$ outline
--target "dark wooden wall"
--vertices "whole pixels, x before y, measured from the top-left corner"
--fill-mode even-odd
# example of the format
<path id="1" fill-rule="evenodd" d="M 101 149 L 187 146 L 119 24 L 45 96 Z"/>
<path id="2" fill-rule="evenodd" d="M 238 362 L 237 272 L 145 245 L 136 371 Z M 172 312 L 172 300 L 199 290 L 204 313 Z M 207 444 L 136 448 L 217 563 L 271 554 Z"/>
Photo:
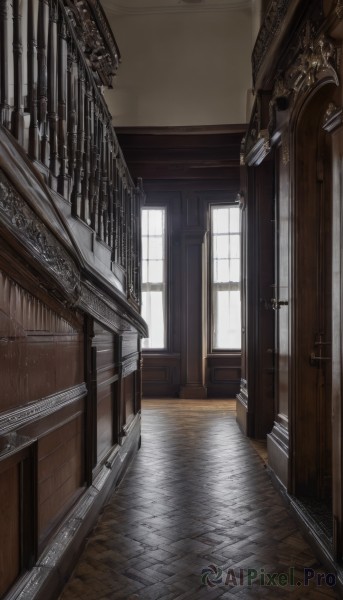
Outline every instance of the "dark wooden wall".
<path id="1" fill-rule="evenodd" d="M 209 210 L 212 203 L 235 203 L 239 189 L 239 154 L 244 128 L 240 126 L 218 128 L 192 128 L 158 129 L 118 130 L 118 136 L 131 172 L 143 176 L 146 195 L 146 206 L 164 206 L 167 210 L 167 349 L 161 352 L 143 351 L 143 393 L 145 397 L 172 396 L 203 398 L 208 397 L 234 397 L 239 390 L 240 372 L 240 353 L 211 353 L 208 328 L 209 302 L 207 279 Z"/>
<path id="2" fill-rule="evenodd" d="M 141 336 L 146 334 L 146 326 L 140 315 L 140 210 L 143 197 L 141 182 L 134 182 L 127 168 L 99 85 L 110 85 L 119 61 L 119 50 L 99 2 L 86 3 L 34 0 L 22 3 L 0 2 L 0 366 L 0 597 L 9 590 L 13 598 L 21 595 L 40 600 L 56 599 L 109 493 L 113 490 L 140 445 Z"/>
<path id="3" fill-rule="evenodd" d="M 322 555 L 331 561 L 331 568 L 337 571 L 342 582 L 343 531 L 342 456 L 342 159 L 343 138 L 342 119 L 342 73 L 341 56 L 343 37 L 341 3 L 331 0 L 325 2 L 294 0 L 290 3 L 271 0 L 266 7 L 266 17 L 256 41 L 252 59 L 256 98 L 243 148 L 243 237 L 244 259 L 243 301 L 244 329 L 242 360 L 242 382 L 237 404 L 237 419 L 243 430 L 250 436 L 267 436 L 269 472 Z"/>

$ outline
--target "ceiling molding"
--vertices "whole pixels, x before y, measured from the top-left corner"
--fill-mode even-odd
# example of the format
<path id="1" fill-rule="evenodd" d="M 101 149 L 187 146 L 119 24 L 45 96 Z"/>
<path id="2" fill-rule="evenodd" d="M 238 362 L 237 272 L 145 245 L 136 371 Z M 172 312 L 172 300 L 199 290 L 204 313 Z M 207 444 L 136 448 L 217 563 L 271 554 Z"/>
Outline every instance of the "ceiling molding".
<path id="1" fill-rule="evenodd" d="M 151 0 L 146 3 L 140 2 L 139 6 L 129 6 L 124 4 L 124 0 L 119 0 L 117 3 L 112 0 L 102 0 L 102 5 L 107 14 L 118 14 L 130 16 L 139 15 L 165 14 L 176 13 L 182 14 L 187 13 L 212 13 L 251 9 L 251 0 L 225 0 L 221 2 L 210 0 L 204 0 L 200 3 L 185 3 L 181 0 L 175 0 L 174 4 L 169 0 L 168 4 L 162 5 L 160 0 L 155 0 L 156 4 L 153 4 L 154 0 Z"/>

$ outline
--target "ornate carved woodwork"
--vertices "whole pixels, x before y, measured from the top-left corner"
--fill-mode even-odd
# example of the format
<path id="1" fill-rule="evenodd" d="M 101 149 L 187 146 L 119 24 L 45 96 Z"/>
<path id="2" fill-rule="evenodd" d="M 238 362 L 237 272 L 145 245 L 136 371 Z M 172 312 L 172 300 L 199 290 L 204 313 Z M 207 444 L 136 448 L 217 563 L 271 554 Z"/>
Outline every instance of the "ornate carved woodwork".
<path id="1" fill-rule="evenodd" d="M 258 91 L 245 140 L 243 161 L 248 165 L 259 165 L 269 153 L 272 146 L 279 143 L 282 132 L 288 125 L 290 111 L 296 102 L 299 95 L 304 94 L 321 80 L 327 80 L 338 86 L 339 80 L 338 76 L 340 56 L 338 49 L 328 35 L 318 31 L 318 24 L 308 19 L 299 34 L 299 41 L 295 46 L 291 46 L 286 58 L 282 62 L 288 66 L 283 70 L 277 70 L 277 76 L 271 94 L 268 110 L 268 117 L 265 109 L 266 105 L 266 92 Z M 283 159 L 287 165 L 289 151 L 287 143 L 288 137 L 283 135 L 282 140 L 285 144 Z"/>
<path id="2" fill-rule="evenodd" d="M 21 241 L 52 275 L 55 280 L 59 283 L 63 280 L 63 286 L 73 300 L 76 300 L 79 294 L 80 286 L 80 276 L 79 271 L 65 249 L 43 223 L 38 221 L 37 216 L 15 189 L 0 169 L 0 210 L 2 226 L 11 231 L 15 237 Z"/>
<path id="3" fill-rule="evenodd" d="M 9 522 L 1 524 L 1 532 L 6 548 L 0 555 L 7 576 L 0 572 L 0 594 L 22 594 L 37 597 L 58 596 L 89 530 L 93 526 L 101 506 L 139 446 L 141 378 L 140 337 L 147 335 L 146 325 L 140 315 L 140 210 L 144 195 L 142 182 L 133 183 L 115 134 L 101 88 L 111 84 L 119 59 L 119 52 L 98 0 L 43 0 L 0 0 L 0 355 L 2 368 L 0 414 L 0 511 Z"/>
<path id="4" fill-rule="evenodd" d="M 112 88 L 113 78 L 118 68 L 120 59 L 120 52 L 101 5 L 97 0 L 65 0 L 69 19 L 74 28 L 81 45 L 84 54 L 97 79 L 98 83 Z"/>
<path id="5" fill-rule="evenodd" d="M 259 70 L 268 51 L 273 40 L 278 36 L 286 14 L 290 4 L 290 0 L 271 0 L 268 5 L 268 7 L 253 50 L 252 59 L 252 63 L 253 81 L 256 82 Z"/>
<path id="6" fill-rule="evenodd" d="M 46 181 L 52 190 L 57 190 L 71 205 L 73 215 L 91 227 L 97 238 L 112 250 L 112 259 L 125 273 L 124 281 L 126 296 L 133 307 L 138 310 L 140 301 L 139 285 L 140 253 L 138 224 L 141 204 L 144 197 L 141 183 L 134 185 L 111 123 L 111 117 L 98 83 L 110 85 L 119 60 L 119 51 L 100 4 L 97 0 L 85 0 L 78 2 L 71 0 L 29 0 L 28 4 L 1 2 L 0 83 L 0 102 L 1 124 L 9 130 L 43 173 Z M 22 52 L 23 29 L 27 30 L 28 54 Z M 13 75 L 9 70 L 10 54 L 12 54 L 14 67 Z M 7 42 L 13 38 L 13 49 Z M 26 80 L 22 79 L 23 73 L 27 73 Z"/>

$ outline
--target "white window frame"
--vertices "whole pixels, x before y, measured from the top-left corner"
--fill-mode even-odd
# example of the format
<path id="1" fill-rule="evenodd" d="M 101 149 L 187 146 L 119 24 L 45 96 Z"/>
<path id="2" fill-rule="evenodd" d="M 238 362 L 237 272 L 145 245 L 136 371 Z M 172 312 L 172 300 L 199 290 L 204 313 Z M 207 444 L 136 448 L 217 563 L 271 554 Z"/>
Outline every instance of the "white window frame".
<path id="1" fill-rule="evenodd" d="M 238 204 L 223 203 L 221 204 L 211 204 L 210 207 L 210 292 L 209 296 L 210 308 L 209 314 L 210 318 L 210 353 L 241 352 L 241 344 L 238 346 L 229 345 L 228 347 L 220 347 L 215 344 L 216 337 L 216 333 L 215 329 L 217 320 L 216 314 L 217 308 L 217 292 L 222 291 L 226 292 L 233 291 L 237 291 L 241 292 L 241 287 L 240 274 L 238 281 L 214 282 L 214 265 L 215 261 L 213 249 L 213 241 L 215 235 L 225 235 L 229 236 L 234 235 L 238 235 L 240 240 L 241 233 L 240 230 L 236 233 L 231 233 L 215 234 L 213 230 L 213 210 L 225 208 L 239 210 Z M 241 270 L 241 262 L 239 262 L 239 275 Z M 239 323 L 239 330 L 241 330 L 241 323 Z M 239 261 L 241 261 L 241 256 L 239 256 Z M 241 316 L 241 309 L 239 313 Z"/>
<path id="2" fill-rule="evenodd" d="M 163 250 L 162 258 L 163 262 L 162 275 L 162 282 L 143 282 L 143 251 L 142 254 L 142 274 L 141 283 L 142 298 L 144 293 L 155 292 L 162 292 L 163 329 L 163 345 L 155 346 L 150 345 L 149 338 L 145 338 L 142 343 L 142 351 L 165 351 L 167 348 L 167 313 L 166 309 L 167 305 L 166 298 L 167 300 L 167 285 L 166 281 L 167 277 L 167 259 L 166 255 L 167 247 L 167 211 L 165 206 L 146 206 L 142 208 L 142 218 L 143 216 L 143 211 L 158 211 L 162 212 L 162 230 L 161 234 L 162 238 Z M 149 327 L 151 316 L 151 305 L 148 306 L 148 315 L 145 316 Z M 142 228 L 142 241 L 144 236 Z M 144 309 L 142 300 L 142 313 Z M 155 237 L 149 235 L 146 237 Z"/>

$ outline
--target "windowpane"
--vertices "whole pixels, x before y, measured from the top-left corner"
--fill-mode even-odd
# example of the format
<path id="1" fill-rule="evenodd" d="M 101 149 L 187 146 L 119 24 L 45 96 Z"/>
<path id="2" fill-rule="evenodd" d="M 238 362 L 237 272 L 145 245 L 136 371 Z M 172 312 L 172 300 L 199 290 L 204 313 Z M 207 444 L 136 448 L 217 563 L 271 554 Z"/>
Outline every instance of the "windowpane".
<path id="1" fill-rule="evenodd" d="M 219 350 L 241 349 L 241 309 L 239 285 L 240 281 L 240 253 L 239 210 L 238 206 L 220 207 L 212 207 L 211 217 L 211 243 L 212 259 L 211 263 L 212 275 L 212 349 Z"/>
<path id="2" fill-rule="evenodd" d="M 158 260 L 150 260 L 152 261 L 148 261 L 147 273 L 148 273 L 147 277 L 147 281 L 151 283 L 163 283 L 163 262 L 162 260 L 156 261 Z"/>
<path id="3" fill-rule="evenodd" d="M 213 237 L 213 255 L 214 259 L 219 258 L 228 258 L 229 254 L 229 239 L 228 235 L 218 235 Z"/>
<path id="4" fill-rule="evenodd" d="M 142 311 L 142 315 L 149 327 L 149 338 L 143 340 L 142 348 L 149 349 L 161 349 L 165 347 L 166 338 L 165 307 L 165 263 L 164 259 L 165 253 L 165 209 L 147 209 L 142 209 Z"/>
<path id="5" fill-rule="evenodd" d="M 228 260 L 223 259 L 221 260 L 217 260 L 214 262 L 213 269 L 213 282 L 215 283 L 226 282 L 230 281 L 230 261 Z"/>
<path id="6" fill-rule="evenodd" d="M 150 237 L 149 240 L 149 258 L 150 260 L 155 259 L 162 259 L 163 257 L 163 241 L 162 237 Z"/>
<path id="7" fill-rule="evenodd" d="M 142 283 L 147 283 L 148 279 L 148 263 L 145 259 L 143 262 L 142 260 Z"/>
<path id="8" fill-rule="evenodd" d="M 216 307 L 216 316 L 214 326 L 214 349 L 239 349 L 241 346 L 241 326 L 240 303 L 240 291 L 217 291 L 215 294 L 214 303 Z"/>
<path id="9" fill-rule="evenodd" d="M 234 234 L 235 235 L 230 235 L 230 258 L 239 258 L 240 256 L 240 239 L 238 235 Z"/>
<path id="10" fill-rule="evenodd" d="M 148 258 L 148 238 L 144 236 L 143 238 L 142 236 L 142 259 L 145 260 Z"/>
<path id="11" fill-rule="evenodd" d="M 228 233 L 229 229 L 229 208 L 215 208 L 212 212 L 212 231 L 214 234 L 219 233 Z"/>
<path id="12" fill-rule="evenodd" d="M 229 226 L 229 232 L 232 233 L 239 233 L 240 229 L 240 219 L 239 210 L 237 207 L 233 207 L 230 209 Z"/>
<path id="13" fill-rule="evenodd" d="M 149 211 L 148 209 L 149 217 L 149 235 L 152 236 L 157 235 L 161 235 L 164 230 L 164 211 L 159 209 L 150 209 Z"/>
<path id="14" fill-rule="evenodd" d="M 238 259 L 233 259 L 231 260 L 230 261 L 230 276 L 229 280 L 233 282 L 239 282 L 240 280 L 240 260 Z"/>
<path id="15" fill-rule="evenodd" d="M 148 348 L 161 349 L 165 347 L 164 338 L 164 322 L 163 291 L 150 291 L 142 293 L 142 315 L 149 325 L 149 338 L 143 339 L 143 348 L 147 349 Z"/>
<path id="16" fill-rule="evenodd" d="M 142 234 L 143 236 L 148 234 L 148 211 L 144 210 L 142 210 L 142 219 L 141 224 Z"/>

